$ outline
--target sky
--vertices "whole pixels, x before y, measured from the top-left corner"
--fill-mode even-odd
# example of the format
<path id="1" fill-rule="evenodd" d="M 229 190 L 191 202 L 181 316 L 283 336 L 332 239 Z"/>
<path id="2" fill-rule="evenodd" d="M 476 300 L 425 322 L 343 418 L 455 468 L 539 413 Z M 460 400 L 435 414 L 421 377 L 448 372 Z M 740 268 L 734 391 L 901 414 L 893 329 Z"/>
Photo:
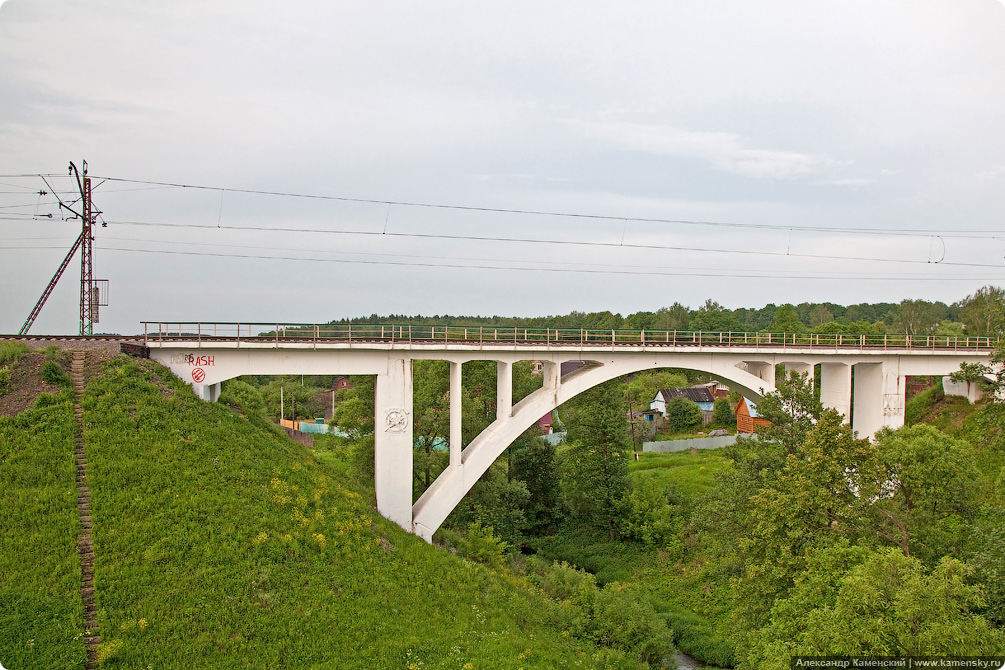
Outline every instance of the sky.
<path id="1" fill-rule="evenodd" d="M 0 3 L 0 333 L 17 333 L 82 228 L 55 200 L 79 208 L 68 165 L 86 162 L 101 223 L 94 235 L 94 276 L 110 282 L 95 332 L 142 333 L 144 321 L 320 323 L 368 314 L 533 316 L 609 310 L 623 315 L 682 303 L 695 309 L 710 298 L 729 308 L 805 302 L 898 302 L 903 299 L 958 301 L 986 284 L 1005 285 L 1005 5 L 1001 0 L 921 0 L 630 2 L 257 2 L 7 0 Z M 80 262 L 77 254 L 35 322 L 31 333 L 74 334 L 78 328 Z"/>

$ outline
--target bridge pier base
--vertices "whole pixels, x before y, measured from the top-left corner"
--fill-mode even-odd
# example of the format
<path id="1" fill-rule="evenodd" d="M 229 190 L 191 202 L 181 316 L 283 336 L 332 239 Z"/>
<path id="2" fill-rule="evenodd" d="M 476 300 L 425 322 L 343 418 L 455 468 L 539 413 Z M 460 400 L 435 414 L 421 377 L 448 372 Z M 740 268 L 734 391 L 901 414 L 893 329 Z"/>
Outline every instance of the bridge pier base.
<path id="1" fill-rule="evenodd" d="M 220 395 L 222 386 L 222 382 L 218 382 L 214 384 L 204 384 L 206 385 L 193 384 L 193 390 L 200 399 L 210 402 L 218 402 Z"/>
<path id="2" fill-rule="evenodd" d="M 852 427 L 862 437 L 871 437 L 880 429 L 886 427 L 894 429 L 904 426 L 904 412 L 905 396 L 904 381 L 897 363 L 859 363 L 854 366 L 854 407 Z"/>
<path id="3" fill-rule="evenodd" d="M 413 435 L 413 389 L 411 360 L 388 359 L 386 373 L 376 375 L 375 396 L 374 456 L 375 460 L 375 491 L 378 511 L 386 518 L 396 523 L 408 532 L 413 532 L 412 515 Z"/>

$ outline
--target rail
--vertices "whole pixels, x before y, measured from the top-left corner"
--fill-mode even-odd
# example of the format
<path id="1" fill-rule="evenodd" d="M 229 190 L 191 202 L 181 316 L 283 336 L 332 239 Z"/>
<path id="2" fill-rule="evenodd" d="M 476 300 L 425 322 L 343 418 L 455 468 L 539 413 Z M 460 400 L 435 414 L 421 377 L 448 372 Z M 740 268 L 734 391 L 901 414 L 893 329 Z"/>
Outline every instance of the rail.
<path id="1" fill-rule="evenodd" d="M 688 346 L 834 348 L 963 351 L 988 351 L 997 346 L 999 338 L 931 335 L 732 332 L 677 331 L 606 329 L 573 329 L 432 325 L 308 324 L 298 323 L 228 322 L 142 322 L 144 326 L 143 343 L 182 341 L 270 343 L 348 343 L 457 344 L 592 347 L 621 346 L 684 347 Z"/>

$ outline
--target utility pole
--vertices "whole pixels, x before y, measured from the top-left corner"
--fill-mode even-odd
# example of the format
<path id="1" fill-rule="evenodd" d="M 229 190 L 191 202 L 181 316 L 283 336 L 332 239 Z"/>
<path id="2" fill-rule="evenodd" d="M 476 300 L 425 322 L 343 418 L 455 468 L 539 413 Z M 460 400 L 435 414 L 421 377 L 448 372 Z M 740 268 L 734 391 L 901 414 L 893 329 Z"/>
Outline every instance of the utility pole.
<path id="1" fill-rule="evenodd" d="M 93 277 L 93 253 L 92 249 L 93 237 L 92 231 L 93 217 L 93 211 L 91 197 L 91 181 L 87 174 L 87 163 L 83 160 L 83 179 L 71 162 L 71 169 L 75 173 L 82 198 L 81 275 L 80 300 L 80 335 L 93 335 L 93 322 L 98 322 L 98 302 L 97 290 Z"/>
<path id="2" fill-rule="evenodd" d="M 81 260 L 80 313 L 79 328 L 79 335 L 93 335 L 93 323 L 98 322 L 100 304 L 107 304 L 107 280 L 95 280 L 93 276 L 93 226 L 96 216 L 101 212 L 94 210 L 91 198 L 91 181 L 87 174 L 87 162 L 83 161 L 83 176 L 71 161 L 69 167 L 70 174 L 76 177 L 82 205 L 81 213 L 76 211 L 61 200 L 54 189 L 46 182 L 50 192 L 58 199 L 60 209 L 65 209 L 73 215 L 71 219 L 78 218 L 82 219 L 82 231 L 52 278 L 20 330 L 19 335 L 26 335 L 78 248 L 82 249 Z M 99 283 L 105 287 L 104 291 L 99 290 Z"/>
<path id="3" fill-rule="evenodd" d="M 633 446 L 633 454 L 634 460 L 638 461 L 639 459 L 638 449 L 635 430 L 635 425 L 632 408 L 631 391 L 628 391 L 629 420 L 631 431 Z"/>

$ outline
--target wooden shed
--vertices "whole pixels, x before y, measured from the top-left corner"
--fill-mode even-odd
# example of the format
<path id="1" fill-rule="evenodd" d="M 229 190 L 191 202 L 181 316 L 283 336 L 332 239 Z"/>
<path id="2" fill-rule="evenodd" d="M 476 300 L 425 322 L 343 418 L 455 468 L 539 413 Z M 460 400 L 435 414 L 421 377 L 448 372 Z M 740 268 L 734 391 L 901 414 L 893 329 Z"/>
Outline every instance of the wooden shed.
<path id="1" fill-rule="evenodd" d="M 755 432 L 759 427 L 770 426 L 771 422 L 758 415 L 756 405 L 742 396 L 736 409 L 737 425 L 737 433 L 751 434 Z"/>

